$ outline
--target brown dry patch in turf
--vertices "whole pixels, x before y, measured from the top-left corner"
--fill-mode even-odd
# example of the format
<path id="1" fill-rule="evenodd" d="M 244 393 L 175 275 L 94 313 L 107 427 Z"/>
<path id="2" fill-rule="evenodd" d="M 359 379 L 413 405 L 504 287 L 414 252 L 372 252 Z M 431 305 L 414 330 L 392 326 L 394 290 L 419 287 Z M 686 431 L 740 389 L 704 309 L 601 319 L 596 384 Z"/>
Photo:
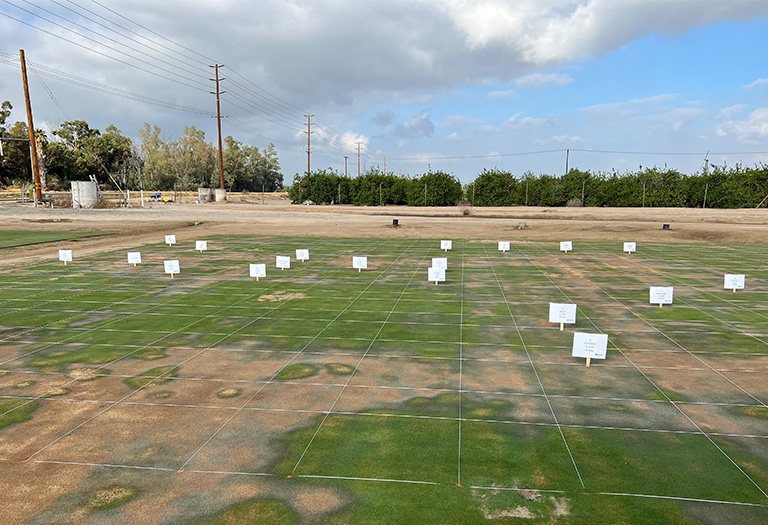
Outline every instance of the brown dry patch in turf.
<path id="1" fill-rule="evenodd" d="M 347 387 L 333 411 L 338 412 L 367 412 L 374 409 L 386 411 L 388 407 L 397 407 L 407 400 L 418 397 L 434 397 L 441 393 L 437 391 L 433 391 L 401 389 L 380 389 L 356 387 Z"/>
<path id="2" fill-rule="evenodd" d="M 70 371 L 67 377 L 70 379 L 77 381 L 88 381 L 93 380 L 99 377 L 99 370 L 96 368 L 79 368 Z"/>
<path id="3" fill-rule="evenodd" d="M 331 512 L 337 509 L 347 502 L 337 491 L 331 489 L 315 488 L 306 488 L 304 491 L 298 492 L 293 499 L 296 508 L 301 514 L 308 515 L 323 514 Z"/>
<path id="4" fill-rule="evenodd" d="M 352 378 L 349 384 L 360 385 L 400 386 L 431 388 L 441 388 L 458 389 L 458 364 L 457 360 L 435 359 L 425 359 L 393 358 L 368 356 L 360 365 L 356 374 Z"/>
<path id="5" fill-rule="evenodd" d="M 2 466 L 3 474 L 0 478 L 0 508 L 2 508 L 2 519 L 4 523 L 24 523 L 44 509 L 54 504 L 56 500 L 74 489 L 85 479 L 89 476 L 93 469 L 87 468 L 35 463 L 3 462 Z"/>
<path id="6" fill-rule="evenodd" d="M 753 404 L 755 400 L 712 370 L 678 370 L 646 369 L 645 372 L 651 380 L 664 390 L 675 393 L 688 401 L 698 401 Z"/>
<path id="7" fill-rule="evenodd" d="M 95 403 L 89 403 L 50 401 L 39 401 L 40 405 L 38 409 L 33 412 L 30 420 L 10 426 L 0 431 L 0 457 L 12 460 L 24 460 L 76 426 L 102 410 L 106 406 Z"/>
<path id="8" fill-rule="evenodd" d="M 768 408 L 761 407 L 747 408 L 731 407 L 708 405 L 681 405 L 682 410 L 688 415 L 706 432 L 754 435 L 764 436 L 768 427 Z M 756 414 L 763 410 L 765 417 L 758 417 L 749 414 Z"/>
<path id="9" fill-rule="evenodd" d="M 529 363 L 499 363 L 480 361 L 464 362 L 462 373 L 462 385 L 465 390 L 540 393 L 541 389 L 536 380 Z"/>
<path id="10" fill-rule="evenodd" d="M 285 300 L 302 299 L 306 297 L 306 295 L 302 293 L 290 293 L 283 291 L 277 291 L 273 294 L 266 294 L 258 297 L 258 302 L 263 302 L 267 301 L 272 302 Z"/>
<path id="11" fill-rule="evenodd" d="M 278 460 L 283 450 L 279 448 L 285 435 L 299 428 L 312 424 L 317 421 L 318 414 L 314 413 L 264 411 L 251 410 L 241 410 L 219 434 L 200 451 L 193 461 L 187 465 L 186 470 L 201 470 L 251 472 L 270 472 L 272 467 Z"/>
<path id="12" fill-rule="evenodd" d="M 665 367 L 685 369 L 696 368 L 704 368 L 705 365 L 689 354 L 682 351 L 672 351 L 668 352 L 662 351 L 625 351 L 624 352 L 629 360 L 640 368 L 653 367 Z"/>

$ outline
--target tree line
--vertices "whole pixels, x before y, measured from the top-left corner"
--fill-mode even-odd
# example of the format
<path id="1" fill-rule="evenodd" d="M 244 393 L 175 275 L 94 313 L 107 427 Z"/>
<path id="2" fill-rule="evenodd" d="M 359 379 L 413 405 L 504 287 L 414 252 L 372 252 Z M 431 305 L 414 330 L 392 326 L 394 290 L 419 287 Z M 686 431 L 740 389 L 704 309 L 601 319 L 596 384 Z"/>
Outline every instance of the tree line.
<path id="1" fill-rule="evenodd" d="M 41 178 L 44 191 L 69 190 L 71 180 L 88 180 L 92 174 L 103 188 L 126 190 L 193 190 L 199 187 L 219 187 L 218 150 L 213 144 L 205 141 L 205 133 L 193 126 L 185 127 L 184 132 L 177 140 L 168 140 L 162 137 L 161 128 L 146 123 L 138 132 L 140 140 L 138 144 L 110 123 L 102 132 L 82 120 L 66 121 L 48 134 L 39 129 L 35 130 Z M 224 140 L 223 160 L 225 187 L 231 191 L 277 191 L 283 188 L 283 179 L 275 146 L 271 143 L 263 148 L 245 144 L 228 135 Z M 6 100 L 0 107 L 0 139 L 4 153 L 0 159 L 0 187 L 19 186 L 32 181 L 28 126 L 23 120 L 10 124 L 12 105 Z"/>
<path id="2" fill-rule="evenodd" d="M 356 178 L 348 178 L 332 170 L 320 170 L 296 176 L 288 194 L 294 203 L 310 202 L 322 204 L 437 206 L 452 206 L 463 203 L 476 206 L 553 206 L 677 207 L 741 208 L 758 206 L 768 200 L 768 166 L 745 167 L 739 164 L 733 167 L 713 166 L 702 173 L 687 175 L 673 169 L 652 167 L 632 172 L 595 172 L 572 169 L 565 175 L 557 176 L 527 172 L 520 177 L 499 169 L 484 170 L 470 183 L 463 186 L 453 175 L 437 171 L 411 177 L 399 177 L 393 174 L 384 174 L 374 167 Z"/>

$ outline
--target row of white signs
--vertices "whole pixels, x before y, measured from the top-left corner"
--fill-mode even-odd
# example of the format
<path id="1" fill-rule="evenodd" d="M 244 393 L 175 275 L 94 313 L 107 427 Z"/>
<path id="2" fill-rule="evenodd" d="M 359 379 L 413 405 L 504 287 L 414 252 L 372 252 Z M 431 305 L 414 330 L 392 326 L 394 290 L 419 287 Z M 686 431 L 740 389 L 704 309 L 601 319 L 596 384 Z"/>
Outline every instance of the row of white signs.
<path id="1" fill-rule="evenodd" d="M 627 253 L 637 252 L 636 242 L 623 242 L 623 251 Z M 511 241 L 498 241 L 498 250 L 504 252 L 511 251 Z M 560 251 L 568 252 L 573 250 L 573 245 L 572 241 L 560 241 Z M 296 258 L 303 261 L 309 259 L 308 250 L 296 250 Z M 165 244 L 170 246 L 177 244 L 176 235 L 165 235 Z M 447 251 L 452 249 L 452 240 L 441 240 L 440 249 Z M 200 251 L 207 251 L 207 241 L 196 241 L 195 250 Z"/>
<path id="2" fill-rule="evenodd" d="M 674 287 L 650 287 L 650 304 L 673 304 Z M 447 268 L 447 258 L 432 258 L 432 265 L 428 270 L 428 282 L 444 282 Z M 724 289 L 735 290 L 745 289 L 745 274 L 724 274 Z M 367 257 L 361 256 L 352 256 L 352 268 L 360 270 L 367 269 Z M 251 277 L 266 277 L 266 264 L 251 264 Z M 276 256 L 276 269 L 290 269 L 291 258 L 287 256 Z M 66 263 L 73 261 L 72 250 L 59 249 L 59 261 Z M 142 264 L 141 252 L 127 252 L 127 259 L 129 264 Z M 309 260 L 309 250 L 296 249 L 296 258 L 303 261 Z M 165 263 L 176 263 L 169 266 L 175 270 L 170 272 L 166 266 L 166 273 L 180 273 L 177 259 L 176 261 L 165 261 Z M 207 250 L 207 244 L 197 249 Z M 553 321 L 549 322 L 574 322 L 576 321 Z M 197 243 L 206 243 L 206 241 L 197 241 Z"/>

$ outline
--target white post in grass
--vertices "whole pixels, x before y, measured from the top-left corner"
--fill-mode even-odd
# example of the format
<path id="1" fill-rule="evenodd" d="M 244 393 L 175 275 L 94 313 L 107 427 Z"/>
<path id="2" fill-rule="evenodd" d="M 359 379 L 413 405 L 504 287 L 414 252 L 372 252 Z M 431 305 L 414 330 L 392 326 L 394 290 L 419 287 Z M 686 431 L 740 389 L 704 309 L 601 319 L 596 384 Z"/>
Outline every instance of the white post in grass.
<path id="1" fill-rule="evenodd" d="M 564 323 L 572 324 L 576 324 L 576 319 L 577 305 L 569 303 L 549 303 L 549 323 L 559 323 L 560 327 L 560 331 L 564 331 Z"/>
<path id="2" fill-rule="evenodd" d="M 434 281 L 436 286 L 440 282 L 445 282 L 445 268 L 437 267 L 428 267 L 428 281 L 430 282 Z"/>
<path id="3" fill-rule="evenodd" d="M 250 277 L 255 277 L 258 282 L 260 277 L 266 277 L 266 264 L 249 264 Z"/>
<path id="4" fill-rule="evenodd" d="M 352 265 L 353 269 L 358 269 L 358 273 L 362 271 L 362 269 L 367 269 L 367 257 L 363 256 L 353 256 Z"/>
<path id="5" fill-rule="evenodd" d="M 65 267 L 67 264 L 67 262 L 71 262 L 73 260 L 72 257 L 72 250 L 66 250 L 60 249 L 58 252 L 59 257 L 59 261 L 64 262 Z"/>
<path id="6" fill-rule="evenodd" d="M 658 304 L 661 309 L 664 304 L 673 304 L 674 287 L 655 287 L 651 286 L 650 289 L 650 304 Z"/>
<path id="7" fill-rule="evenodd" d="M 276 267 L 281 269 L 281 271 L 287 269 L 285 268 L 290 269 L 290 257 L 288 256 L 276 256 Z"/>
<path id="8" fill-rule="evenodd" d="M 731 289 L 735 293 L 738 288 L 740 290 L 745 288 L 745 274 L 724 274 L 724 289 Z"/>
<path id="9" fill-rule="evenodd" d="M 572 357 L 586 358 L 586 366 L 589 367 L 592 359 L 606 359 L 607 349 L 608 334 L 596 334 L 575 332 L 573 342 Z"/>
<path id="10" fill-rule="evenodd" d="M 166 274 L 170 274 L 170 275 L 173 280 L 175 274 L 180 273 L 180 268 L 178 260 L 165 260 L 164 263 L 164 269 Z"/>
<path id="11" fill-rule="evenodd" d="M 134 266 L 135 267 L 142 262 L 141 257 L 141 253 L 139 252 L 127 252 L 127 256 L 128 262 L 129 264 L 133 264 Z"/>

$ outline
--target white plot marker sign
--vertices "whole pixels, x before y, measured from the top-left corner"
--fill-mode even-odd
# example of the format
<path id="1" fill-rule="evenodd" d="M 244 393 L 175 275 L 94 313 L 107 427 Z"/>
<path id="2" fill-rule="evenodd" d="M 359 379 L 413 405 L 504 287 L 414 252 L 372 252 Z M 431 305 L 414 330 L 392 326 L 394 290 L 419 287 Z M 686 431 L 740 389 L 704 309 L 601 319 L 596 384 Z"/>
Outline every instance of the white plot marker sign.
<path id="1" fill-rule="evenodd" d="M 659 307 L 663 307 L 663 304 L 673 304 L 674 287 L 650 287 L 650 304 L 659 304 Z"/>
<path id="2" fill-rule="evenodd" d="M 586 367 L 590 366 L 591 359 L 606 359 L 608 334 L 596 334 L 575 332 L 573 342 L 572 357 L 586 358 Z"/>
<path id="3" fill-rule="evenodd" d="M 290 257 L 288 256 L 276 256 L 276 267 L 282 269 L 280 270 L 290 269 Z"/>
<path id="4" fill-rule="evenodd" d="M 258 281 L 260 277 L 266 277 L 266 264 L 249 264 L 250 277 L 255 277 Z"/>
<path id="5" fill-rule="evenodd" d="M 445 270 L 447 270 L 447 263 L 448 259 L 446 258 L 432 258 L 432 267 L 435 268 L 439 268 Z"/>
<path id="6" fill-rule="evenodd" d="M 549 303 L 549 323 L 560 323 L 560 331 L 563 331 L 564 325 L 565 323 L 570 324 L 576 324 L 576 319 L 577 305 L 569 303 Z"/>
<path id="7" fill-rule="evenodd" d="M 174 274 L 180 273 L 180 268 L 178 260 L 165 260 L 164 263 L 164 270 L 166 274 L 170 274 L 172 279 L 174 278 Z"/>
<path id="8" fill-rule="evenodd" d="M 200 252 L 207 251 L 207 241 L 202 241 L 198 240 L 195 244 L 195 250 Z"/>
<path id="9" fill-rule="evenodd" d="M 296 249 L 296 259 L 301 261 L 304 262 L 304 261 L 309 259 L 309 250 L 307 249 Z"/>
<path id="10" fill-rule="evenodd" d="M 352 261 L 352 265 L 353 269 L 358 269 L 359 273 L 363 269 L 367 269 L 367 256 L 353 256 Z"/>
<path id="11" fill-rule="evenodd" d="M 627 253 L 631 253 L 636 252 L 636 242 L 624 242 L 623 245 L 623 252 Z"/>
<path id="12" fill-rule="evenodd" d="M 572 241 L 564 241 L 560 242 L 560 251 L 562 251 L 566 253 L 573 250 L 573 248 Z"/>
<path id="13" fill-rule="evenodd" d="M 135 266 L 142 263 L 141 257 L 141 253 L 139 252 L 127 252 L 127 259 L 129 264 L 133 264 Z"/>
<path id="14" fill-rule="evenodd" d="M 737 289 L 745 289 L 745 274 L 724 274 L 724 289 L 732 289 L 735 294 Z"/>
<path id="15" fill-rule="evenodd" d="M 165 235 L 165 244 L 169 245 L 170 246 L 176 244 L 176 236 L 174 235 Z"/>
<path id="16" fill-rule="evenodd" d="M 499 241 L 498 244 L 498 250 L 502 252 L 505 252 L 510 251 L 510 242 L 508 241 Z"/>
<path id="17" fill-rule="evenodd" d="M 59 261 L 64 262 L 64 265 L 67 265 L 67 262 L 72 262 L 73 258 L 72 257 L 72 250 L 65 250 L 61 249 L 59 250 L 58 251 L 58 255 Z"/>
<path id="18" fill-rule="evenodd" d="M 439 282 L 445 282 L 445 268 L 435 267 L 428 267 L 428 281 L 430 282 L 434 281 L 436 286 Z"/>
<path id="19" fill-rule="evenodd" d="M 447 251 L 452 249 L 452 240 L 441 240 L 441 249 L 442 249 L 447 252 Z"/>

